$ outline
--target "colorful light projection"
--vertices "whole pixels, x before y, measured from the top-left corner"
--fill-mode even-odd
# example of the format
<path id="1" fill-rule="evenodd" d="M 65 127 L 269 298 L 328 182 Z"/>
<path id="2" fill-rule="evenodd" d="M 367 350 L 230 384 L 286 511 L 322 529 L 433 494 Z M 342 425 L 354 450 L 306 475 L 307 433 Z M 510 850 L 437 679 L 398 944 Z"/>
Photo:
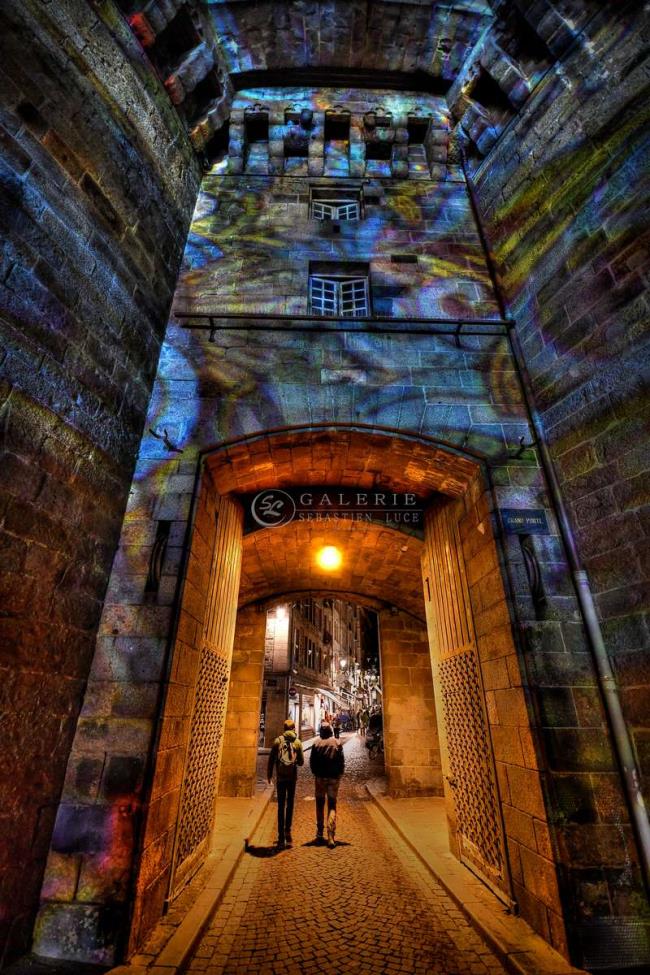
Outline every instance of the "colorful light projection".
<path id="1" fill-rule="evenodd" d="M 467 54 L 494 18 L 489 0 L 463 0 L 463 4 L 407 4 L 385 0 L 336 0 L 288 5 L 282 0 L 260 0 L 254 3 L 231 3 L 226 0 L 205 0 L 223 58 L 230 74 L 255 70 L 302 69 L 310 65 L 371 69 L 383 71 L 399 68 L 410 71 L 422 71 L 434 78 L 454 80 Z"/>
<path id="2" fill-rule="evenodd" d="M 205 180 L 188 240 L 184 266 L 174 306 L 184 312 L 308 315 L 308 281 L 310 261 L 369 261 L 374 314 L 402 318 L 471 317 L 498 318 L 498 312 L 462 181 L 450 180 L 435 184 L 430 180 L 366 181 L 366 204 L 363 220 L 342 226 L 338 234 L 309 216 L 308 186 L 319 181 L 249 174 L 228 178 L 212 173 Z M 322 110 L 338 105 L 361 115 L 379 105 L 392 117 L 419 112 L 441 130 L 448 124 L 442 100 L 408 93 L 378 91 L 350 92 L 291 88 L 278 90 L 257 89 L 238 93 L 232 110 L 241 112 L 257 104 L 276 117 L 288 110 Z M 406 252 L 413 263 L 395 261 Z"/>
<path id="3" fill-rule="evenodd" d="M 329 419 L 342 423 L 361 416 L 367 422 L 424 429 L 430 425 L 452 443 L 466 443 L 470 429 L 473 446 L 494 455 L 521 436 L 530 439 L 505 338 L 471 338 L 460 352 L 450 336 L 434 357 L 430 376 L 416 368 L 430 340 L 409 337 L 386 339 L 335 331 L 314 340 L 292 316 L 308 316 L 308 281 L 311 262 L 367 262 L 370 272 L 372 312 L 408 324 L 410 319 L 499 317 L 463 180 L 354 180 L 354 186 L 364 185 L 365 204 L 362 219 L 341 225 L 338 232 L 309 214 L 310 185 L 332 186 L 331 180 L 245 174 L 224 176 L 214 172 L 205 177 L 195 210 L 175 298 L 177 312 L 212 314 L 229 328 L 207 341 L 207 334 L 171 326 L 163 348 L 157 380 L 136 478 L 139 483 L 153 477 L 150 487 L 156 493 L 183 463 L 187 467 L 200 448 L 258 430 Z M 360 113 L 379 106 L 393 116 L 414 111 L 432 119 L 433 126 L 447 125 L 442 100 L 405 92 L 289 89 L 241 91 L 233 110 L 261 103 L 278 118 L 288 109 L 320 111 L 339 104 Z M 299 331 L 264 332 L 275 316 L 285 316 Z M 241 317 L 243 330 L 237 330 L 238 319 L 219 319 L 220 315 Z M 436 370 L 444 359 L 448 368 Z"/>

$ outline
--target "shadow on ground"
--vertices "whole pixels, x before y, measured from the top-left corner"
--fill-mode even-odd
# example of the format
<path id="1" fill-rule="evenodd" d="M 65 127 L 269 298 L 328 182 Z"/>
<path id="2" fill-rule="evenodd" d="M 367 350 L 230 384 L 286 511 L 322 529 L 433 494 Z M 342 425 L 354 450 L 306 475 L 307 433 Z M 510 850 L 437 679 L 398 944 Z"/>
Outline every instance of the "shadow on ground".
<path id="1" fill-rule="evenodd" d="M 260 858 L 271 858 L 285 852 L 287 848 L 279 848 L 275 845 L 271 846 L 256 846 L 247 844 L 245 848 L 245 853 L 253 857 Z"/>
<path id="2" fill-rule="evenodd" d="M 258 846 L 247 844 L 244 852 L 252 857 L 266 859 L 275 857 L 281 854 L 289 852 L 297 847 L 287 847 L 279 848 L 275 845 L 269 846 Z M 327 842 L 314 839 L 308 842 L 301 844 L 302 847 L 318 847 L 327 848 Z M 335 847 L 343 847 L 352 846 L 350 842 L 336 840 Z"/>

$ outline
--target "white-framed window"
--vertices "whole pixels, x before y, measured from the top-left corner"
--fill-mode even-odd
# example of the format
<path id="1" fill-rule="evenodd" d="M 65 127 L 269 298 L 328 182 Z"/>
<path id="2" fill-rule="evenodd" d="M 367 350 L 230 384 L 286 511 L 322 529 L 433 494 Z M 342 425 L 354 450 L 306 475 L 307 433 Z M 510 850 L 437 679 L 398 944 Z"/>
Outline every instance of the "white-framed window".
<path id="1" fill-rule="evenodd" d="M 360 204 L 358 200 L 336 200 L 314 199 L 312 202 L 312 209 L 311 214 L 313 218 L 320 220 L 330 220 L 338 222 L 349 221 L 356 221 L 360 219 Z"/>
<path id="2" fill-rule="evenodd" d="M 367 317 L 370 313 L 368 277 L 336 277 L 328 275 L 311 274 L 309 281 L 310 314 L 346 318 Z"/>
<path id="3" fill-rule="evenodd" d="M 362 192 L 360 187 L 336 186 L 311 186 L 310 191 L 310 216 L 320 221 L 330 220 L 336 222 L 359 221 L 363 218 Z"/>

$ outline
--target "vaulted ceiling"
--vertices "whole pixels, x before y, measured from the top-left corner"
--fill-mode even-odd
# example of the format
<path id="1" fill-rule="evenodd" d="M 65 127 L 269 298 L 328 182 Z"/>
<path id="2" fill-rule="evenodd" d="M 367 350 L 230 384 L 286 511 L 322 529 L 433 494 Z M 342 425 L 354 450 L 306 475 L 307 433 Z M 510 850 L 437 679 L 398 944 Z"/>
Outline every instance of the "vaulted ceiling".
<path id="1" fill-rule="evenodd" d="M 376 524 L 342 521 L 335 523 L 297 522 L 278 528 L 271 528 L 246 536 L 244 540 L 239 606 L 265 601 L 295 593 L 320 593 L 335 594 L 376 605 L 394 605 L 419 619 L 424 619 L 424 604 L 420 561 L 423 548 L 423 541 Z M 342 554 L 341 567 L 332 573 L 319 567 L 315 556 L 324 545 L 335 545 Z"/>
<path id="2" fill-rule="evenodd" d="M 454 497 L 462 494 L 478 473 L 475 461 L 437 446 L 361 428 L 324 427 L 317 433 L 311 430 L 287 430 L 246 439 L 217 450 L 206 461 L 219 494 L 232 494 L 249 504 L 251 494 L 273 488 L 288 490 L 316 485 L 380 493 L 391 504 L 398 503 L 382 492 L 412 492 L 423 508 L 442 494 Z M 311 520 L 304 520 L 299 516 L 282 526 L 252 531 L 244 536 L 240 605 L 300 592 L 334 592 L 377 605 L 393 604 L 421 619 L 424 612 L 420 564 L 423 542 L 410 524 L 380 518 L 374 521 L 329 517 L 325 508 Z M 341 567 L 330 573 L 319 566 L 315 556 L 323 545 L 336 545 L 342 553 Z"/>
<path id="3" fill-rule="evenodd" d="M 417 0 L 117 0 L 188 128 L 195 148 L 209 159 L 215 154 L 205 149 L 225 126 L 235 90 L 300 84 L 340 88 L 343 101 L 347 87 L 419 90 L 446 96 L 451 115 L 460 125 L 461 135 L 476 155 L 485 157 L 546 72 L 579 37 L 584 26 L 601 4 L 593 0 Z M 214 149 L 223 151 L 225 140 Z"/>
<path id="4" fill-rule="evenodd" d="M 286 488 L 316 485 L 332 485 L 369 490 L 386 490 L 394 492 L 412 492 L 425 502 L 438 492 L 454 497 L 462 495 L 477 473 L 477 465 L 472 460 L 434 444 L 428 445 L 379 433 L 373 430 L 324 427 L 316 434 L 311 430 L 286 430 L 271 435 L 249 438 L 216 451 L 207 461 L 219 494 L 245 494 L 272 488 Z"/>
<path id="5" fill-rule="evenodd" d="M 421 71 L 452 81 L 468 53 L 493 17 L 487 0 L 450 0 L 438 3 L 425 0 L 275 0 L 232 0 L 228 2 L 212 2 L 206 4 L 230 74 L 276 68 L 332 67 L 381 71 L 412 72 Z"/>

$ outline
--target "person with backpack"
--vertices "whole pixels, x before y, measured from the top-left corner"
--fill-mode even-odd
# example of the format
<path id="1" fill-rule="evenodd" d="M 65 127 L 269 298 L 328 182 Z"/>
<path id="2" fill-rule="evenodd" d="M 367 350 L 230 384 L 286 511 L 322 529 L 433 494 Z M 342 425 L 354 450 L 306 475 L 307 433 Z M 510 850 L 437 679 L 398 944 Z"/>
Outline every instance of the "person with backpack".
<path id="1" fill-rule="evenodd" d="M 276 769 L 276 788 L 278 807 L 278 829 L 277 848 L 292 847 L 292 836 L 291 832 L 295 794 L 297 781 L 298 767 L 304 765 L 304 757 L 302 744 L 296 734 L 294 721 L 290 718 L 285 720 L 283 734 L 276 738 L 271 749 L 268 762 L 267 779 L 271 784 L 274 768 Z"/>
<path id="2" fill-rule="evenodd" d="M 327 827 L 328 839 L 327 844 L 330 849 L 334 848 L 335 842 L 337 798 L 340 782 L 345 766 L 343 744 L 340 740 L 333 738 L 333 728 L 328 722 L 322 722 L 320 730 L 320 738 L 314 742 L 310 755 L 310 768 L 315 777 L 316 818 L 317 826 L 316 842 L 320 844 L 324 841 L 324 816 L 325 802 L 327 798 L 328 814 Z"/>

